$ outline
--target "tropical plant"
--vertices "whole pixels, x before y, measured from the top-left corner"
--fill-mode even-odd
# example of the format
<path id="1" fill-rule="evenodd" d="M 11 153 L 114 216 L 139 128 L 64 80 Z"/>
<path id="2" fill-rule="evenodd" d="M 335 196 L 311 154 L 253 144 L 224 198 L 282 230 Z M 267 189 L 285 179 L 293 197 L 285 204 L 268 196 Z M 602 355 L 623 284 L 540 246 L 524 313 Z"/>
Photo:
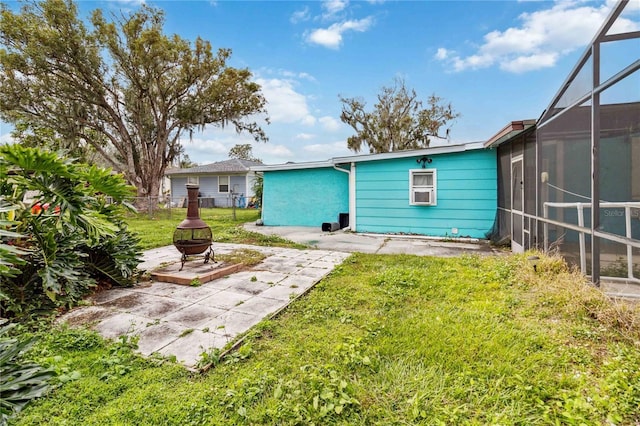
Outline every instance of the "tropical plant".
<path id="1" fill-rule="evenodd" d="M 377 98 L 378 102 L 370 112 L 366 111 L 366 104 L 363 99 L 339 97 L 342 105 L 341 121 L 350 126 L 356 131 L 356 135 L 350 136 L 347 141 L 349 149 L 358 152 L 365 146 L 369 148 L 369 153 L 380 153 L 413 149 L 425 148 L 429 146 L 432 137 L 443 139 L 448 138 L 449 128 L 444 135 L 440 135 L 440 129 L 458 117 L 459 113 L 455 112 L 450 104 L 445 104 L 442 98 L 432 94 L 427 100 L 428 108 L 424 108 L 415 91 L 406 89 L 404 80 L 396 79 L 393 87 L 383 87 Z"/>
<path id="2" fill-rule="evenodd" d="M 22 235 L 9 230 L 15 226 L 13 219 L 15 216 L 15 210 L 19 207 L 5 203 L 0 197 L 0 276 L 11 278 L 15 277 L 20 271 L 16 267 L 17 265 L 24 264 L 24 260 L 19 255 L 27 253 L 12 245 L 4 243 L 4 240 L 13 239 L 22 237 Z M 2 298 L 2 293 L 0 288 L 0 301 Z"/>
<path id="3" fill-rule="evenodd" d="M 121 213 L 127 206 L 124 201 L 134 193 L 120 175 L 114 174 L 109 170 L 76 162 L 62 157 L 57 153 L 15 145 L 0 146 L 0 198 L 6 204 L 13 205 L 12 210 L 4 213 L 6 223 L 13 223 L 12 231 L 4 230 L 1 235 L 0 263 L 9 273 L 3 274 L 0 289 L 0 316 L 25 316 L 44 309 L 71 305 L 98 283 L 128 285 L 133 282 L 135 269 L 140 259 L 139 239 L 130 233 L 121 218 Z"/>
<path id="4" fill-rule="evenodd" d="M 54 371 L 39 364 L 23 360 L 25 353 L 35 343 L 35 338 L 23 339 L 8 336 L 8 331 L 16 325 L 4 322 L 0 322 L 0 425 L 4 426 L 12 416 L 19 412 L 33 399 L 41 396 L 50 389 L 49 379 L 55 376 Z"/>
<path id="5" fill-rule="evenodd" d="M 88 24 L 79 16 L 76 4 L 71 0 L 44 0 L 25 3 L 18 14 L 5 4 L 0 5 L 0 115 L 4 120 L 25 125 L 34 135 L 40 129 L 54 129 L 56 138 L 72 149 L 89 148 L 111 167 L 123 173 L 126 180 L 137 188 L 139 196 L 157 195 L 166 167 L 182 154 L 181 138 L 208 125 L 234 127 L 237 132 L 247 132 L 259 141 L 267 141 L 265 133 L 252 117 L 265 116 L 266 101 L 248 69 L 238 69 L 227 65 L 232 50 L 223 49 L 213 52 L 210 42 L 197 38 L 192 42 L 175 35 L 169 36 L 164 33 L 164 15 L 162 11 L 143 4 L 138 10 L 108 19 L 99 8 L 92 13 Z"/>
<path id="6" fill-rule="evenodd" d="M 264 185 L 264 174 L 256 174 L 253 182 L 252 189 L 254 193 L 255 199 L 256 200 L 254 204 L 258 207 L 262 206 L 263 195 Z"/>

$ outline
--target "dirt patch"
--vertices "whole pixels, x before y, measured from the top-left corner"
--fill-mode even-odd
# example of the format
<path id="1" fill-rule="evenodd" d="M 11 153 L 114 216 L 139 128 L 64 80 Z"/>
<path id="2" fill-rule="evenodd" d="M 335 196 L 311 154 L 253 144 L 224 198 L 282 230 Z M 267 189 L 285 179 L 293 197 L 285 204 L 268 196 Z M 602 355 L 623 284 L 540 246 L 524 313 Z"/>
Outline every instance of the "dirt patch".
<path id="1" fill-rule="evenodd" d="M 142 305 L 140 298 L 141 299 L 139 295 L 135 294 L 130 294 L 125 296 L 114 299 L 107 303 L 112 307 L 117 309 L 126 310 Z"/>
<path id="2" fill-rule="evenodd" d="M 156 302 L 149 304 L 144 305 L 143 309 L 138 309 L 132 312 L 137 315 L 143 315 L 150 318 L 163 318 L 169 314 L 184 306 L 182 303 L 175 302 L 171 301 L 156 301 Z"/>
<path id="3" fill-rule="evenodd" d="M 80 326 L 95 323 L 109 316 L 113 313 L 111 310 L 99 307 L 80 307 L 66 314 L 60 318 L 60 322 L 65 322 L 71 326 Z"/>

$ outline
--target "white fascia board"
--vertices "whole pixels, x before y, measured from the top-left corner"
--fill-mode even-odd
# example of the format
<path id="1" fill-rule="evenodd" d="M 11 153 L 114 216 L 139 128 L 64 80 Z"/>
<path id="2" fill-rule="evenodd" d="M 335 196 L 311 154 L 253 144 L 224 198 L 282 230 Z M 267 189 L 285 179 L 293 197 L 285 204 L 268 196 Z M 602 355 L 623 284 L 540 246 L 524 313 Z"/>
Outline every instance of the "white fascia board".
<path id="1" fill-rule="evenodd" d="M 252 166 L 249 170 L 256 172 L 272 171 L 287 170 L 308 169 L 319 168 L 332 168 L 334 163 L 330 161 L 305 162 L 295 163 L 290 163 L 271 165 L 266 165 Z"/>
<path id="2" fill-rule="evenodd" d="M 396 151 L 387 153 L 373 154 L 369 154 L 345 157 L 336 157 L 331 160 L 334 164 L 341 164 L 355 162 L 371 161 L 401 158 L 412 157 L 426 155 L 431 155 L 453 153 L 479 149 L 484 149 L 483 142 L 476 142 L 472 143 L 453 145 L 448 145 L 422 149 L 416 150 Z"/>
<path id="3" fill-rule="evenodd" d="M 471 150 L 484 149 L 483 142 L 475 142 L 471 143 L 452 145 L 446 145 L 416 150 L 398 151 L 386 153 L 374 154 L 370 154 L 342 157 L 336 157 L 325 161 L 290 163 L 271 165 L 265 165 L 251 166 L 250 171 L 258 172 L 288 170 L 296 170 L 331 167 L 338 164 L 353 163 L 388 159 L 403 158 L 427 155 L 433 155 L 462 152 Z"/>

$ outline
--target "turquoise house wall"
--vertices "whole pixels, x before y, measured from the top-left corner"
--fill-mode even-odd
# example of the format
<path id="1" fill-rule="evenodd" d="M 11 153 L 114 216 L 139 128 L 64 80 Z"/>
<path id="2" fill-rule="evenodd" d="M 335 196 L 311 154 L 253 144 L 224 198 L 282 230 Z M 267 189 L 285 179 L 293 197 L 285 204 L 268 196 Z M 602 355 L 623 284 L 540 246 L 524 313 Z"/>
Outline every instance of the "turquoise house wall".
<path id="1" fill-rule="evenodd" d="M 311 169 L 268 171 L 264 171 L 263 203 L 262 218 L 265 225 L 272 226 L 311 226 L 320 228 L 323 222 L 337 222 L 339 213 L 348 213 L 348 175 L 332 168 L 313 168 Z"/>
<path id="2" fill-rule="evenodd" d="M 357 163 L 356 182 L 356 232 L 420 234 L 441 237 L 461 237 L 484 238 L 486 233 L 492 228 L 497 210 L 497 163 L 495 150 L 474 150 L 454 153 L 429 156 L 434 160 L 425 168 L 437 170 L 437 206 L 417 206 L 409 204 L 409 169 L 421 169 L 415 157 L 364 162 Z M 452 234 L 452 228 L 457 228 L 458 234 Z"/>

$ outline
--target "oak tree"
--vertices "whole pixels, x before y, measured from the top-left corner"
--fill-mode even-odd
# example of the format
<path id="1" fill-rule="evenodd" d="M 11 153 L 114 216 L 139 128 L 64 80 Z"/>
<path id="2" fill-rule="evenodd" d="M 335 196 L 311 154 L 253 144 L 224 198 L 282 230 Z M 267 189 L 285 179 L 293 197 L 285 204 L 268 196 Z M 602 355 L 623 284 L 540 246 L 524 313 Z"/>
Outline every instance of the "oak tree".
<path id="1" fill-rule="evenodd" d="M 252 161 L 258 162 L 262 163 L 262 160 L 253 156 L 252 149 L 252 144 L 236 144 L 230 149 L 228 154 L 229 158 L 233 158 Z"/>
<path id="2" fill-rule="evenodd" d="M 257 142 L 268 138 L 254 118 L 262 116 L 268 124 L 265 107 L 266 101 L 248 69 L 238 69 L 227 65 L 232 50 L 220 49 L 214 53 L 209 42 L 199 38 L 192 41 L 163 33 L 164 15 L 161 10 L 144 5 L 134 12 L 105 17 L 101 10 L 94 10 L 87 23 L 80 18 L 76 4 L 71 0 L 44 0 L 23 4 L 19 12 L 14 12 L 4 3 L 0 7 L 0 118 L 13 123 L 27 123 L 37 129 L 53 129 L 57 138 L 76 148 L 88 147 L 97 153 L 106 164 L 123 173 L 128 182 L 137 187 L 139 196 L 156 196 L 166 167 L 182 153 L 181 138 L 210 125 L 222 127 L 233 126 L 237 132 L 249 132 Z"/>
<path id="3" fill-rule="evenodd" d="M 340 96 L 342 107 L 341 120 L 355 130 L 356 134 L 348 138 L 348 148 L 355 152 L 359 152 L 364 147 L 368 147 L 370 153 L 379 153 L 424 148 L 428 147 L 432 138 L 447 138 L 450 130 L 446 129 L 444 136 L 440 134 L 442 128 L 459 116 L 453 109 L 450 103 L 445 103 L 442 98 L 435 95 L 428 96 L 427 107 L 423 108 L 422 101 L 418 99 L 416 92 L 406 88 L 404 80 L 396 79 L 392 87 L 383 87 L 377 97 L 378 101 L 370 111 L 366 111 L 366 103 L 360 98 L 347 98 Z"/>

